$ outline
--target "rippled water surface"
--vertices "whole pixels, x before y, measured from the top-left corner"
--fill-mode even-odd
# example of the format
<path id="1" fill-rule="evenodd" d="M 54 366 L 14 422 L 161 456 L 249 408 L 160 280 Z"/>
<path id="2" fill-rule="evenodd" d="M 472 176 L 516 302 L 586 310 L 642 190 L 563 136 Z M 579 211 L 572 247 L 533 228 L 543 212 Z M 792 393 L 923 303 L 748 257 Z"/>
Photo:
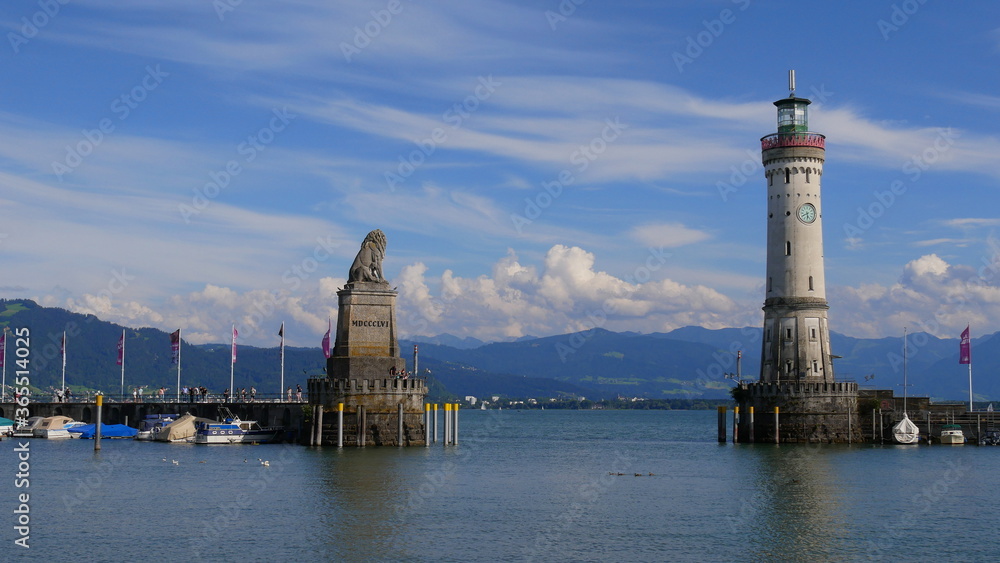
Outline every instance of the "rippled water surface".
<path id="1" fill-rule="evenodd" d="M 870 446 L 720 445 L 715 442 L 715 411 L 463 411 L 458 447 L 314 449 L 297 446 L 209 446 L 104 440 L 102 453 L 94 454 L 92 441 L 30 441 L 30 550 L 14 546 L 17 502 L 15 440 L 0 442 L 0 506 L 4 544 L 0 558 L 48 561 L 108 560 L 345 560 L 471 561 L 476 560 L 697 561 L 767 560 L 818 561 L 947 559 L 994 560 L 1000 558 L 1000 540 L 996 540 L 1000 448 L 967 446 L 895 447 Z"/>

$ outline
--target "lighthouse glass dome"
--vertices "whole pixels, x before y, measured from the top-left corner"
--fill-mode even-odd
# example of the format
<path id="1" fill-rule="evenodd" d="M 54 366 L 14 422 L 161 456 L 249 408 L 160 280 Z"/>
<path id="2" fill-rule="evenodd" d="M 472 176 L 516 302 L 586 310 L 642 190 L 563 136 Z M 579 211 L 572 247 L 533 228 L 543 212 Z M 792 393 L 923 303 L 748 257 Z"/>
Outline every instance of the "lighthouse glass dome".
<path id="1" fill-rule="evenodd" d="M 774 103 L 777 107 L 778 129 L 778 133 L 801 132 L 808 131 L 808 125 L 807 106 L 811 101 L 799 98 L 788 98 Z"/>

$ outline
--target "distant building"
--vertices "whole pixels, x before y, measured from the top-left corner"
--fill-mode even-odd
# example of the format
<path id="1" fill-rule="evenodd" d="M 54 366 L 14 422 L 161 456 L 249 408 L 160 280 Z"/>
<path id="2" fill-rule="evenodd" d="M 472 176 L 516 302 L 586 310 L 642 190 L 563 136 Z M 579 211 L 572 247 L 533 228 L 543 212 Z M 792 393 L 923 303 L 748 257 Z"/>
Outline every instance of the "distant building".
<path id="1" fill-rule="evenodd" d="M 478 400 L 477 397 L 473 396 L 465 396 L 465 401 L 469 403 L 471 406 L 475 406 Z"/>

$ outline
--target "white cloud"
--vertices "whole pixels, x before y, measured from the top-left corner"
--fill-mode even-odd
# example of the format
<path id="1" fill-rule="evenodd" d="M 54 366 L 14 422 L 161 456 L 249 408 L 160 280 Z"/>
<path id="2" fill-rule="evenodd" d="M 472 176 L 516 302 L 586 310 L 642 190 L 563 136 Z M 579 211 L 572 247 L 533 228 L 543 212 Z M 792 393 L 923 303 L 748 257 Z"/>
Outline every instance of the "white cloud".
<path id="1" fill-rule="evenodd" d="M 639 226 L 633 229 L 630 234 L 633 239 L 642 244 L 652 247 L 663 247 L 672 248 L 697 243 L 709 239 L 710 235 L 705 232 L 689 228 L 679 223 L 662 223 L 658 224 L 650 224 Z"/>
<path id="2" fill-rule="evenodd" d="M 968 266 L 952 265 L 935 254 L 928 254 L 906 263 L 899 281 L 889 286 L 877 284 L 863 284 L 856 287 L 833 287 L 829 294 L 831 327 L 835 331 L 861 337 L 879 337 L 889 334 L 901 334 L 904 327 L 927 332 L 943 338 L 954 338 L 969 323 L 981 330 L 992 330 L 1000 312 L 1000 255 L 994 255 L 989 266 L 977 269 Z"/>

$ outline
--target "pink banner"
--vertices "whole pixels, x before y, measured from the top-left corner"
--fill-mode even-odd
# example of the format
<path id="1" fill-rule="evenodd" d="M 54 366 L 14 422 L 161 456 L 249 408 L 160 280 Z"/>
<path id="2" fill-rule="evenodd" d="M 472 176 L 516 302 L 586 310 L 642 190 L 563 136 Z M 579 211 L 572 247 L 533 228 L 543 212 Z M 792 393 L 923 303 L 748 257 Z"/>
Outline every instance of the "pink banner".
<path id="1" fill-rule="evenodd" d="M 117 350 L 118 352 L 117 361 L 116 365 L 123 365 L 124 358 L 125 338 L 125 334 L 124 330 L 118 342 Z"/>
<path id="2" fill-rule="evenodd" d="M 177 364 L 179 360 L 180 344 L 181 340 L 180 335 L 181 332 L 179 328 L 178 330 L 170 334 L 171 349 L 172 359 L 172 364 Z"/>
<path id="3" fill-rule="evenodd" d="M 235 363 L 237 359 L 237 343 L 238 332 L 234 324 L 232 335 L 232 363 Z"/>
<path id="4" fill-rule="evenodd" d="M 328 325 L 328 330 L 324 336 L 322 342 L 322 346 L 324 354 L 326 358 L 330 358 L 332 353 L 331 351 L 330 342 L 332 327 L 332 321 L 330 321 Z"/>
<path id="5" fill-rule="evenodd" d="M 960 357 L 959 364 L 971 364 L 971 348 L 970 329 L 968 325 L 967 328 L 962 332 L 960 344 Z"/>

